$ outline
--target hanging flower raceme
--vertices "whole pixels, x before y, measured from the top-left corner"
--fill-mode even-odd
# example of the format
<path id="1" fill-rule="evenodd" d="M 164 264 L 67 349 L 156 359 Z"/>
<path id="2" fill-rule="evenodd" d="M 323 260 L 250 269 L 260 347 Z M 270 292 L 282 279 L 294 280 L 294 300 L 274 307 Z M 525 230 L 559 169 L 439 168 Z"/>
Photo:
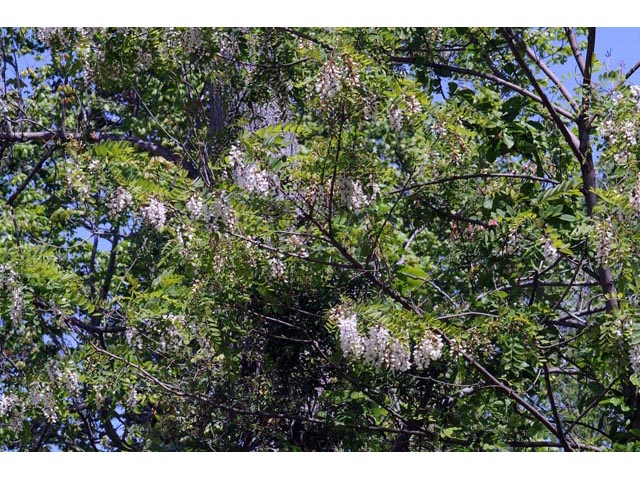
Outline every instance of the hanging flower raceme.
<path id="1" fill-rule="evenodd" d="M 144 220 L 158 230 L 159 230 L 165 225 L 166 221 L 166 206 L 155 198 L 151 198 L 148 206 L 141 208 L 141 213 Z"/>
<path id="2" fill-rule="evenodd" d="M 0 286 L 7 290 L 9 292 L 12 304 L 10 312 L 10 318 L 13 326 L 17 327 L 23 311 L 24 303 L 23 286 L 19 283 L 17 273 L 7 264 L 0 264 Z"/>
<path id="3" fill-rule="evenodd" d="M 558 251 L 556 247 L 555 247 L 550 239 L 545 237 L 542 245 L 543 253 L 544 258 L 550 263 L 553 263 L 557 259 L 558 255 Z"/>
<path id="4" fill-rule="evenodd" d="M 338 317 L 338 325 L 341 349 L 346 356 L 351 356 L 355 358 L 360 358 L 364 352 L 364 346 L 363 339 L 358 331 L 357 315 L 353 314 L 346 315 Z"/>
<path id="5" fill-rule="evenodd" d="M 431 361 L 439 359 L 442 355 L 443 343 L 442 338 L 436 334 L 427 333 L 419 344 L 413 349 L 413 362 L 416 367 L 424 369 L 428 367 Z"/>
<path id="6" fill-rule="evenodd" d="M 357 212 L 370 203 L 370 199 L 364 192 L 361 184 L 359 180 L 353 180 L 341 175 L 336 177 L 334 184 L 334 197 L 338 205 Z"/>
<path id="7" fill-rule="evenodd" d="M 635 374 L 640 375 L 640 345 L 635 345 L 630 348 L 629 353 L 629 359 L 632 369 Z"/>
<path id="8" fill-rule="evenodd" d="M 410 356 L 410 351 L 406 345 L 397 338 L 393 338 L 390 342 L 385 360 L 389 368 L 393 371 L 406 371 L 411 367 Z"/>
<path id="9" fill-rule="evenodd" d="M 340 92 L 343 87 L 350 88 L 355 88 L 361 85 L 360 79 L 357 73 L 355 65 L 351 58 L 345 55 L 339 63 L 334 58 L 329 59 L 323 66 L 319 73 L 315 86 L 315 90 L 322 102 L 327 102 Z"/>
<path id="10" fill-rule="evenodd" d="M 638 173 L 637 180 L 637 181 L 632 190 L 629 196 L 629 200 L 632 207 L 639 211 L 640 211 L 640 173 Z"/>
<path id="11" fill-rule="evenodd" d="M 127 207 L 131 207 L 133 204 L 133 199 L 131 194 L 124 188 L 119 186 L 113 193 L 109 201 L 108 206 L 110 216 L 115 217 L 124 211 Z"/>
<path id="12" fill-rule="evenodd" d="M 359 331 L 357 315 L 348 308 L 339 306 L 334 309 L 331 315 L 338 327 L 341 348 L 345 356 L 355 359 L 359 359 L 378 368 L 385 367 L 393 371 L 403 372 L 411 368 L 411 353 L 404 341 L 391 335 L 388 329 L 380 325 L 372 326 L 364 336 Z"/>
<path id="13" fill-rule="evenodd" d="M 279 180 L 276 175 L 261 169 L 256 162 L 248 163 L 244 163 L 243 154 L 239 147 L 232 146 L 229 153 L 229 162 L 233 169 L 232 176 L 233 180 L 239 187 L 247 192 L 263 196 L 269 195 L 279 187 Z"/>
<path id="14" fill-rule="evenodd" d="M 613 251 L 616 245 L 616 239 L 613 231 L 613 227 L 610 218 L 597 224 L 595 228 L 596 244 L 596 260 L 600 265 L 609 263 Z"/>
<path id="15" fill-rule="evenodd" d="M 186 206 L 187 211 L 191 219 L 195 220 L 200 219 L 202 215 L 204 210 L 204 206 L 203 202 L 201 198 L 198 194 L 195 194 L 187 201 Z"/>
<path id="16" fill-rule="evenodd" d="M 389 123 L 392 130 L 399 130 L 401 129 L 404 116 L 403 110 L 397 106 L 393 105 L 389 108 L 388 113 Z"/>
<path id="17" fill-rule="evenodd" d="M 315 89 L 322 100 L 327 100 L 334 96 L 339 90 L 341 73 L 336 64 L 331 58 L 325 64 L 321 70 L 316 83 Z"/>

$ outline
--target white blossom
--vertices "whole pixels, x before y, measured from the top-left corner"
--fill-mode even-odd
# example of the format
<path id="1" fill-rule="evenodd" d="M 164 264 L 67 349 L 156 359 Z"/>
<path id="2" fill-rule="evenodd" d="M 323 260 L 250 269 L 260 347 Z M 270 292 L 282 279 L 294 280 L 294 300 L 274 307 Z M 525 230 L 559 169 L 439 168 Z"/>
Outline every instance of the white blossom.
<path id="1" fill-rule="evenodd" d="M 23 286 L 18 282 L 18 276 L 9 264 L 0 264 L 0 287 L 4 287 L 10 294 L 12 305 L 10 313 L 10 318 L 13 326 L 17 328 L 22 315 L 24 304 Z"/>
<path id="2" fill-rule="evenodd" d="M 164 204 L 153 197 L 150 201 L 148 206 L 141 208 L 141 212 L 144 220 L 149 223 L 155 228 L 159 230 L 165 225 L 166 221 L 166 208 Z"/>
<path id="3" fill-rule="evenodd" d="M 49 387 L 43 385 L 33 384 L 31 387 L 29 392 L 30 396 L 30 402 L 32 406 L 41 410 L 46 420 L 52 423 L 57 422 L 58 416 L 56 409 L 55 400 Z"/>
<path id="4" fill-rule="evenodd" d="M 372 364 L 378 368 L 385 362 L 387 357 L 386 354 L 391 341 L 391 336 L 388 330 L 382 326 L 376 326 L 369 329 L 368 334 L 364 339 L 364 353 L 363 357 L 365 361 Z"/>
<path id="5" fill-rule="evenodd" d="M 640 211 L 640 174 L 639 172 L 637 179 L 637 181 L 629 196 L 630 203 L 635 209 Z"/>
<path id="6" fill-rule="evenodd" d="M 24 299 L 22 287 L 17 285 L 14 285 L 11 291 L 12 304 L 12 308 L 10 314 L 10 318 L 14 327 L 18 325 L 21 318 L 24 304 Z"/>
<path id="7" fill-rule="evenodd" d="M 198 194 L 194 194 L 186 203 L 186 208 L 190 216 L 193 220 L 197 220 L 201 217 L 204 210 L 204 206 L 203 202 L 201 198 Z"/>
<path id="8" fill-rule="evenodd" d="M 420 103 L 417 99 L 414 94 L 410 94 L 405 97 L 406 107 L 407 112 L 411 115 L 419 114 L 422 110 L 422 107 Z"/>
<path id="9" fill-rule="evenodd" d="M 112 217 L 116 217 L 121 213 L 128 207 L 133 206 L 133 199 L 131 194 L 124 188 L 119 186 L 113 193 L 108 204 L 109 213 Z"/>
<path id="10" fill-rule="evenodd" d="M 637 127 L 633 121 L 627 120 L 619 126 L 618 131 L 624 141 L 626 145 L 631 146 L 635 146 L 637 143 Z"/>
<path id="11" fill-rule="evenodd" d="M 316 91 L 322 100 L 327 100 L 334 96 L 340 90 L 340 82 L 341 72 L 333 60 L 328 60 L 321 70 L 318 77 L 315 88 Z"/>
<path id="12" fill-rule="evenodd" d="M 431 126 L 431 132 L 436 136 L 440 137 L 446 134 L 447 132 L 446 126 L 443 122 L 437 121 L 435 121 Z"/>
<path id="13" fill-rule="evenodd" d="M 76 372 L 69 369 L 66 369 L 64 373 L 64 380 L 67 387 L 70 393 L 75 394 L 79 393 L 79 383 L 78 376 Z"/>
<path id="14" fill-rule="evenodd" d="M 236 222 L 236 215 L 226 196 L 221 196 L 211 203 L 206 209 L 205 217 L 210 229 L 214 229 L 219 224 L 223 224 L 227 229 L 232 229 Z"/>
<path id="15" fill-rule="evenodd" d="M 630 348 L 629 353 L 629 359 L 632 369 L 635 374 L 640 375 L 640 345 L 635 345 Z"/>
<path id="16" fill-rule="evenodd" d="M 278 177 L 260 168 L 256 162 L 246 163 L 243 160 L 243 153 L 236 145 L 230 148 L 229 157 L 229 163 L 233 168 L 232 175 L 233 179 L 238 186 L 249 193 L 254 193 L 260 195 L 267 195 L 278 188 L 280 183 Z"/>
<path id="17" fill-rule="evenodd" d="M 364 120 L 371 121 L 375 119 L 377 111 L 377 100 L 372 97 L 370 98 L 364 98 L 364 105 L 363 110 Z"/>
<path id="18" fill-rule="evenodd" d="M 549 238 L 545 238 L 542 245 L 544 258 L 549 262 L 552 263 L 557 259 L 558 255 L 558 251 Z"/>
<path id="19" fill-rule="evenodd" d="M 137 406 L 138 402 L 138 395 L 137 391 L 135 387 L 133 387 L 128 393 L 125 403 L 128 408 L 133 409 Z"/>
<path id="20" fill-rule="evenodd" d="M 0 395 L 0 417 L 7 415 L 12 409 L 17 402 L 17 398 L 13 395 L 5 395 L 4 393 Z"/>
<path id="21" fill-rule="evenodd" d="M 338 325 L 341 349 L 346 356 L 351 356 L 358 359 L 364 352 L 363 338 L 361 336 L 358 331 L 357 317 L 354 313 L 350 315 L 341 317 L 338 321 Z"/>
<path id="22" fill-rule="evenodd" d="M 394 105 L 389 108 L 388 113 L 389 122 L 392 130 L 399 130 L 401 129 L 404 116 L 402 109 Z"/>
<path id="23" fill-rule="evenodd" d="M 229 162 L 232 167 L 234 167 L 239 164 L 243 164 L 243 155 L 242 151 L 237 145 L 233 145 L 230 149 L 228 157 L 229 157 Z"/>
<path id="24" fill-rule="evenodd" d="M 385 360 L 389 368 L 393 371 L 405 371 L 409 369 L 411 365 L 410 358 L 410 352 L 407 346 L 397 338 L 393 338 L 390 342 Z"/>
<path id="25" fill-rule="evenodd" d="M 423 369 L 427 368 L 432 360 L 436 360 L 440 358 L 442 354 L 443 342 L 441 336 L 434 334 L 427 334 L 417 346 L 413 349 L 413 362 L 415 366 Z"/>
<path id="26" fill-rule="evenodd" d="M 629 88 L 630 93 L 635 103 L 636 110 L 640 110 L 640 86 L 638 85 L 630 85 Z"/>
<path id="27" fill-rule="evenodd" d="M 233 172 L 233 178 L 237 185 L 244 190 L 250 193 L 255 193 L 259 195 L 268 195 L 271 190 L 271 179 L 269 174 L 263 170 L 261 170 L 257 164 L 255 162 L 248 164 L 243 164 L 241 163 L 236 165 Z"/>
<path id="28" fill-rule="evenodd" d="M 301 257 L 308 257 L 309 254 L 307 250 L 305 245 L 306 241 L 304 236 L 296 234 L 291 234 L 288 239 L 287 242 L 293 250 L 295 254 Z"/>
<path id="29" fill-rule="evenodd" d="M 595 229 L 596 243 L 596 259 L 599 265 L 608 263 L 615 245 L 615 238 L 612 225 L 610 219 L 597 224 Z"/>
<path id="30" fill-rule="evenodd" d="M 285 264 L 282 260 L 276 257 L 271 257 L 268 261 L 271 275 L 275 278 L 284 278 L 286 274 Z"/>
<path id="31" fill-rule="evenodd" d="M 353 211 L 358 211 L 370 203 L 370 199 L 364 192 L 361 184 L 359 180 L 353 180 L 341 175 L 336 177 L 334 184 L 334 197 L 338 205 L 343 206 Z"/>

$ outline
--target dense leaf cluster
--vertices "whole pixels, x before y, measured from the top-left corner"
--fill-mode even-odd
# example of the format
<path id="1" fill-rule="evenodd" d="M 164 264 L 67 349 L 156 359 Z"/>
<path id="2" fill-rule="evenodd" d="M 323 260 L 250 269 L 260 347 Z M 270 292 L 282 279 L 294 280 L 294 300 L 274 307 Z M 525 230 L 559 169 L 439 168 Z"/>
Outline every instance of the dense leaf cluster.
<path id="1" fill-rule="evenodd" d="M 640 345 L 638 249 L 640 89 L 628 84 L 633 71 L 607 71 L 593 54 L 597 29 L 375 28 L 320 29 L 2 28 L 0 40 L 0 447 L 7 450 L 324 450 L 636 450 L 640 448 Z"/>

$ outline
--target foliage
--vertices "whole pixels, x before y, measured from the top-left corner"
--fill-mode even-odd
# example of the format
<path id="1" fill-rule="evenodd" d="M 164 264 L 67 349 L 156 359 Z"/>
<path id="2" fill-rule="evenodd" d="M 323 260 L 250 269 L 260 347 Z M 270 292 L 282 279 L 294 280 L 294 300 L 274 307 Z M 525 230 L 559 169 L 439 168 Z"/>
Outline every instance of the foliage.
<path id="1" fill-rule="evenodd" d="M 3 59 L 0 135 L 0 444 L 6 450 L 548 450 L 636 450 L 640 448 L 640 345 L 638 244 L 640 88 L 628 83 L 633 72 L 606 71 L 594 55 L 596 29 L 425 28 L 61 29 L 4 28 L 0 39 Z"/>

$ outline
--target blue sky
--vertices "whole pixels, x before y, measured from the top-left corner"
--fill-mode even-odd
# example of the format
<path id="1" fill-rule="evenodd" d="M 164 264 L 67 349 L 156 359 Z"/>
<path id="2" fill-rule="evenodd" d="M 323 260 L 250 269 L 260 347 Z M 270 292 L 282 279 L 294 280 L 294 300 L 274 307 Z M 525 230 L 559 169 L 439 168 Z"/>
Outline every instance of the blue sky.
<path id="1" fill-rule="evenodd" d="M 632 66 L 640 59 L 640 28 L 628 28 L 617 27 L 613 28 L 598 28 L 596 34 L 596 55 L 600 61 L 611 69 L 616 69 L 623 65 L 623 71 L 627 71 Z M 637 71 L 631 79 L 631 83 L 640 84 L 640 71 Z M 607 58 L 607 52 L 611 54 Z"/>

